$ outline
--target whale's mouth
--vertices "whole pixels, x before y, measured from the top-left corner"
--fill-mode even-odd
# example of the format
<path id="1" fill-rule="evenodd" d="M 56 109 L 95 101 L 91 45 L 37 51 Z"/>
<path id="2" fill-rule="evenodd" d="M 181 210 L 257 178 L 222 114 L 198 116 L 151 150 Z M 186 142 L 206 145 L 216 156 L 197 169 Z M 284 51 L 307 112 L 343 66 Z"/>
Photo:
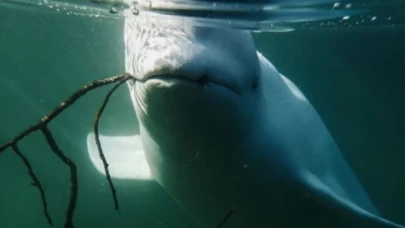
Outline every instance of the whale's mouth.
<path id="1" fill-rule="evenodd" d="M 182 84 L 190 84 L 196 86 L 198 87 L 196 88 L 209 88 L 212 86 L 216 86 L 221 87 L 227 89 L 232 92 L 240 95 L 241 91 L 239 87 L 235 84 L 233 84 L 219 80 L 215 80 L 211 78 L 206 75 L 196 78 L 192 78 L 180 75 L 166 74 L 158 74 L 154 75 L 150 75 L 144 79 L 142 80 L 137 79 L 137 81 L 145 83 L 149 81 L 157 80 L 158 81 L 174 82 L 178 82 Z"/>

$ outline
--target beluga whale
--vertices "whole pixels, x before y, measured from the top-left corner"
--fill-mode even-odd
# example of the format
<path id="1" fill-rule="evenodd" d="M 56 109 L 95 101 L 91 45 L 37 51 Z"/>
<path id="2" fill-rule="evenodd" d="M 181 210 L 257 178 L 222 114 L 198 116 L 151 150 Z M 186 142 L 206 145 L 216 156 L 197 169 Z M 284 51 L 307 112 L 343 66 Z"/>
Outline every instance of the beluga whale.
<path id="1" fill-rule="evenodd" d="M 295 84 L 276 69 L 270 61 L 258 51 L 250 32 L 242 30 L 198 26 L 191 22 L 163 20 L 158 23 L 145 22 L 136 18 L 126 18 L 124 29 L 126 71 L 133 75 L 134 79 L 128 86 L 139 125 L 139 136 L 100 135 L 100 140 L 113 178 L 155 180 L 182 207 L 191 213 L 202 227 L 215 227 L 232 210 L 232 215 L 228 217 L 222 227 L 243 228 L 252 227 L 297 228 L 315 227 L 332 228 L 405 228 L 382 217 L 348 164 L 320 116 L 305 96 Z M 87 140 L 88 150 L 91 161 L 100 172 L 105 174 L 94 139 L 94 133 L 89 133 Z"/>

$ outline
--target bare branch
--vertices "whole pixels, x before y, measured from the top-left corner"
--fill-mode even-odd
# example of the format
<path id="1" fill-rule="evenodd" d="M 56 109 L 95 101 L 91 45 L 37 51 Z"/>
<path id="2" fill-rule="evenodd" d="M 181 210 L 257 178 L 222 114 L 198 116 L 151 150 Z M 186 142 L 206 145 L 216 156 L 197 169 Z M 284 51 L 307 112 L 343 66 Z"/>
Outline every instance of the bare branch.
<path id="1" fill-rule="evenodd" d="M 52 150 L 70 169 L 70 177 L 71 181 L 70 186 L 70 191 L 71 191 L 69 204 L 66 217 L 65 228 L 72 228 L 73 226 L 73 221 L 72 221 L 75 208 L 77 199 L 78 188 L 77 175 L 77 168 L 74 162 L 67 157 L 61 150 L 56 143 L 51 133 L 48 128 L 45 126 L 41 128 L 41 130 L 47 141 Z"/>
<path id="2" fill-rule="evenodd" d="M 0 154 L 7 148 L 11 146 L 25 137 L 29 134 L 35 131 L 40 129 L 41 127 L 46 125 L 50 122 L 56 117 L 64 110 L 73 104 L 78 99 L 84 95 L 88 92 L 96 88 L 122 80 L 127 80 L 132 76 L 129 74 L 125 74 L 121 75 L 115 76 L 100 80 L 96 80 L 86 85 L 82 88 L 77 91 L 67 99 L 49 113 L 42 118 L 39 123 L 31 126 L 19 134 L 13 139 L 9 142 L 1 146 L 0 147 Z"/>
<path id="3" fill-rule="evenodd" d="M 233 207 L 228 213 L 224 219 L 222 221 L 216 228 L 221 228 L 229 218 L 234 212 L 235 211 L 235 207 Z"/>
<path id="4" fill-rule="evenodd" d="M 99 156 L 101 157 L 105 171 L 107 180 L 111 189 L 113 197 L 115 209 L 119 211 L 119 205 L 115 188 L 112 182 L 108 167 L 109 166 L 103 152 L 100 141 L 99 136 L 99 128 L 98 126 L 100 118 L 112 94 L 116 89 L 126 81 L 126 78 L 118 83 L 111 89 L 110 90 L 106 96 L 101 106 L 97 112 L 94 124 L 94 128 L 95 138 L 96 144 L 99 152 Z"/>
<path id="5" fill-rule="evenodd" d="M 33 181 L 33 185 L 39 190 L 41 197 L 41 199 L 43 206 L 44 213 L 47 219 L 48 223 L 52 226 L 53 226 L 53 223 L 51 218 L 48 212 L 47 207 L 47 203 L 45 195 L 45 192 L 42 185 L 37 177 L 33 171 L 32 167 L 27 158 L 22 154 L 17 145 L 18 144 L 13 144 L 12 146 L 13 150 L 22 161 L 24 163 L 28 170 L 28 172 Z"/>
<path id="6" fill-rule="evenodd" d="M 112 88 L 108 93 L 100 109 L 98 110 L 95 121 L 94 126 L 96 133 L 96 140 L 100 155 L 102 158 L 104 167 L 107 174 L 107 180 L 113 193 L 113 195 L 116 211 L 119 207 L 115 189 L 111 180 L 108 169 L 108 165 L 101 148 L 98 133 L 98 123 L 102 113 L 108 101 L 112 94 L 119 86 L 132 77 L 129 73 L 121 75 L 115 76 L 100 80 L 96 80 L 86 85 L 82 88 L 78 90 L 41 119 L 37 124 L 32 125 L 12 139 L 10 142 L 0 146 L 0 156 L 8 147 L 12 147 L 17 156 L 23 161 L 29 172 L 29 174 L 33 180 L 33 185 L 39 188 L 44 209 L 44 213 L 50 225 L 54 226 L 47 210 L 47 204 L 43 187 L 34 173 L 31 165 L 28 160 L 20 151 L 17 146 L 17 143 L 25 137 L 35 131 L 40 130 L 45 137 L 48 144 L 51 148 L 54 154 L 68 166 L 70 170 L 70 198 L 66 216 L 65 228 L 73 228 L 73 217 L 78 195 L 77 167 L 75 163 L 62 152 L 48 128 L 48 124 L 62 112 L 80 98 L 88 92 L 96 88 L 119 81 L 119 83 Z"/>

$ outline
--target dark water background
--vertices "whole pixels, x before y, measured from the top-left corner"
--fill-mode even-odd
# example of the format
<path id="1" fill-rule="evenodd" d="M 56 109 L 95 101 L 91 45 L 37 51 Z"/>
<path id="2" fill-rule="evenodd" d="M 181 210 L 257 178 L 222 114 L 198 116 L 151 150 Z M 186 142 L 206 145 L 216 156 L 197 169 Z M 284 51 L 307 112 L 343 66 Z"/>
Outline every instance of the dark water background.
<path id="1" fill-rule="evenodd" d="M 383 216 L 405 225 L 405 35 L 405 30 L 395 29 L 370 30 L 332 31 L 299 31 L 287 33 L 272 33 L 255 35 L 258 47 L 281 72 L 295 82 L 314 105 L 326 123 L 341 149 Z M 91 80 L 98 79 L 124 72 L 124 47 L 122 35 L 123 20 L 95 18 L 54 13 L 40 13 L 0 7 L 0 144 L 9 140 L 16 134 L 39 119 L 74 91 Z M 121 206 L 121 213 L 114 212 L 111 194 L 104 177 L 97 172 L 87 155 L 86 136 L 91 131 L 95 112 L 108 88 L 102 88 L 90 93 L 52 122 L 50 128 L 60 146 L 78 165 L 79 179 L 79 197 L 74 221 L 77 227 L 150 227 L 191 228 L 191 221 L 188 214 L 184 211 L 156 184 L 145 181 L 132 181 L 114 180 Z M 42 206 L 37 189 L 32 186 L 26 169 L 10 149 L 0 155 L 0 228 L 27 227 L 48 227 L 42 212 Z M 52 154 L 41 133 L 34 133 L 19 144 L 21 150 L 30 160 L 46 191 L 50 212 L 56 227 L 62 227 L 68 202 L 69 180 L 68 168 Z M 127 90 L 124 85 L 112 98 L 101 120 L 101 134 L 134 134 L 137 124 Z"/>

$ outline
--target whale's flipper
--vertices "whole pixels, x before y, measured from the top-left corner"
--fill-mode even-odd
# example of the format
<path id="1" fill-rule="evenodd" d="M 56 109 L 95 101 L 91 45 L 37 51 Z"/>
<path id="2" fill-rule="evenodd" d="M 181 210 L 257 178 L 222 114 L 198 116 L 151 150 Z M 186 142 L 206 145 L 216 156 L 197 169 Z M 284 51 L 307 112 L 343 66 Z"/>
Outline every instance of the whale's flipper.
<path id="1" fill-rule="evenodd" d="M 109 171 L 112 178 L 125 179 L 152 180 L 151 172 L 143 151 L 141 140 L 139 135 L 129 136 L 105 136 L 101 135 L 99 137 L 102 149 L 108 164 Z M 96 168 L 101 174 L 105 175 L 104 167 L 95 142 L 95 133 L 90 133 L 87 137 L 87 145 L 89 157 Z"/>
<path id="2" fill-rule="evenodd" d="M 306 172 L 304 176 L 304 182 L 309 188 L 307 194 L 312 198 L 325 206 L 336 213 L 340 217 L 345 220 L 354 227 L 359 228 L 405 228 L 405 226 L 397 224 L 393 222 L 371 213 L 358 206 L 349 200 L 339 196 L 317 177 L 310 172 Z"/>

